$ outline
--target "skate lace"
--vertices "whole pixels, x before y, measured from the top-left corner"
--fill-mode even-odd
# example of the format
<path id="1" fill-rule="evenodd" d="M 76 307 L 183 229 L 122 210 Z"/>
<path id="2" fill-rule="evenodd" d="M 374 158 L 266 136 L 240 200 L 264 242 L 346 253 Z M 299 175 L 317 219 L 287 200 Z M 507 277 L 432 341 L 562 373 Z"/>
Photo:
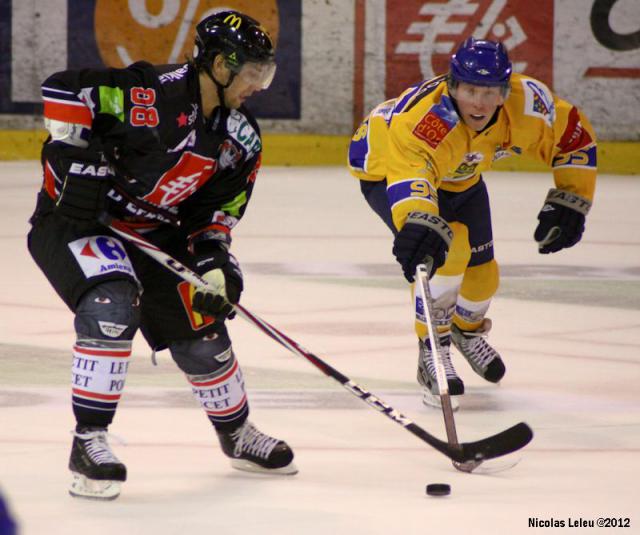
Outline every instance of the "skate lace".
<path id="1" fill-rule="evenodd" d="M 73 432 L 74 436 L 82 440 L 84 448 L 92 461 L 97 464 L 120 463 L 119 459 L 113 454 L 107 441 L 108 433 L 104 430 L 91 430 L 93 431 L 81 432 Z"/>
<path id="2" fill-rule="evenodd" d="M 259 431 L 251 422 L 247 422 L 231 434 L 235 443 L 234 454 L 236 457 L 241 455 L 243 452 L 251 454 L 264 459 L 267 459 L 269 455 L 278 442 L 278 440 Z"/>
<path id="3" fill-rule="evenodd" d="M 447 378 L 450 379 L 457 378 L 457 374 L 452 362 L 450 354 L 450 344 L 440 345 L 441 349 L 440 354 L 442 364 Z M 425 359 L 428 372 L 432 377 L 436 377 L 436 373 L 434 359 L 432 356 L 432 351 L 425 346 Z"/>
<path id="4" fill-rule="evenodd" d="M 497 355 L 497 352 L 485 341 L 486 333 L 465 333 L 464 338 L 461 342 L 462 349 L 466 352 L 467 356 L 482 368 L 486 368 Z"/>

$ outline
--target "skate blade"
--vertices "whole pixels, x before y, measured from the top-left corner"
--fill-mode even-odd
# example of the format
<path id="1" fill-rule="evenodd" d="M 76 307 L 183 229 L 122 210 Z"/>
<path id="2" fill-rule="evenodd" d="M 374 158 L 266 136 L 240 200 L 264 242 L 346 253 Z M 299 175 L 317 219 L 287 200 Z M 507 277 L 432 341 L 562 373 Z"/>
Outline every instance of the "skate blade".
<path id="1" fill-rule="evenodd" d="M 491 475 L 503 472 L 511 469 L 518 465 L 522 459 L 520 458 L 516 458 L 514 459 L 494 459 L 482 462 L 481 464 L 469 471 L 474 474 L 483 475 Z"/>
<path id="2" fill-rule="evenodd" d="M 424 405 L 433 408 L 442 409 L 442 405 L 441 403 L 440 396 L 432 394 L 428 388 L 424 388 L 422 401 Z M 457 411 L 459 408 L 459 403 L 454 397 L 450 397 L 451 405 L 453 412 Z"/>
<path id="3" fill-rule="evenodd" d="M 119 496 L 121 489 L 121 482 L 113 480 L 96 480 L 90 479 L 83 475 L 76 472 L 72 472 L 72 481 L 69 490 L 70 496 L 87 499 L 102 500 L 114 500 Z"/>
<path id="4" fill-rule="evenodd" d="M 293 475 L 298 473 L 297 466 L 292 462 L 283 467 L 277 468 L 266 468 L 245 459 L 231 459 L 231 466 L 235 469 L 248 472 L 257 473 L 281 475 Z"/>

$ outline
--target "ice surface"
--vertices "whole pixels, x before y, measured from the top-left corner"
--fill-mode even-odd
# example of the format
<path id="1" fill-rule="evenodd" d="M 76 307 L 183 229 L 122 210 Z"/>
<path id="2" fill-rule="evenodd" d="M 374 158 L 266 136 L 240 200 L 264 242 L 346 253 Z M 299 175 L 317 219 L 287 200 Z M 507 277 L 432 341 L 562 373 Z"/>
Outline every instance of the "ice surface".
<path id="1" fill-rule="evenodd" d="M 552 182 L 550 175 L 497 173 L 486 176 L 492 200 L 497 258 L 502 268 L 502 284 L 490 311 L 494 326 L 490 339 L 506 360 L 507 373 L 500 387 L 484 382 L 457 355 L 454 360 L 468 388 L 456 417 L 459 437 L 468 442 L 496 433 L 521 420 L 531 424 L 535 440 L 518 455 L 522 461 L 508 472 L 490 476 L 456 473 L 446 458 L 345 391 L 304 360 L 293 355 L 238 318 L 229 324 L 235 348 L 245 374 L 254 421 L 261 429 L 287 440 L 295 450 L 300 473 L 290 478 L 236 473 L 220 451 L 213 432 L 167 352 L 158 353 L 159 366 L 152 367 L 144 340 L 136 337 L 127 388 L 111 431 L 125 442 L 112 441 L 115 452 L 128 466 L 129 478 L 118 501 L 103 503 L 73 499 L 66 494 L 70 476 L 66 467 L 73 424 L 69 390 L 72 317 L 29 257 L 24 241 L 40 178 L 36 162 L 0 163 L 0 243 L 3 251 L 0 266 L 0 486 L 26 535 L 89 533 L 93 535 L 254 534 L 530 534 L 529 518 L 565 520 L 631 517 L 631 530 L 588 530 L 597 533 L 640 533 L 640 216 L 640 177 L 601 176 L 584 238 L 578 246 L 555 255 L 538 255 L 532 237 L 537 213 Z M 244 305 L 436 435 L 445 438 L 441 413 L 422 406 L 415 378 L 416 356 L 409 293 L 392 258 L 389 232 L 367 207 L 354 180 L 341 168 L 266 168 L 260 174 L 248 213 L 235 232 L 233 248 L 245 271 Z M 424 486 L 436 482 L 450 483 L 453 493 L 447 498 L 427 497 Z"/>

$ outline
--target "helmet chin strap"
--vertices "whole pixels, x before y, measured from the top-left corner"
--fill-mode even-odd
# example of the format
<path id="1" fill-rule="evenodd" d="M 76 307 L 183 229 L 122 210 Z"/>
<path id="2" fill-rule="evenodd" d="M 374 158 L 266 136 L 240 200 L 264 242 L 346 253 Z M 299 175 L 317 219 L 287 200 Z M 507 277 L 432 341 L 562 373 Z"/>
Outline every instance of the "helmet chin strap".
<path id="1" fill-rule="evenodd" d="M 230 70 L 230 74 L 228 82 L 225 84 L 220 83 L 213 74 L 211 69 L 209 65 L 207 65 L 202 68 L 216 87 L 217 94 L 219 101 L 219 105 L 224 108 L 227 107 L 225 102 L 224 89 L 228 88 L 232 83 L 236 75 L 236 73 Z"/>

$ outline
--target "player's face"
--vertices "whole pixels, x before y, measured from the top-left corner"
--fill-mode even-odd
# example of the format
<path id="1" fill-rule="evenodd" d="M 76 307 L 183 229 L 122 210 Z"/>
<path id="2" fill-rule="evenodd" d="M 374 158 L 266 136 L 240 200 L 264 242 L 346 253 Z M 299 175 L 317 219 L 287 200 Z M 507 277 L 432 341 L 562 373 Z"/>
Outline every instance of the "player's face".
<path id="1" fill-rule="evenodd" d="M 244 64 L 234 78 L 231 85 L 225 91 L 225 103 L 230 108 L 237 108 L 241 105 L 253 94 L 269 87 L 275 74 L 275 63 L 266 63 L 262 64 L 258 63 L 249 62 Z"/>
<path id="2" fill-rule="evenodd" d="M 488 123 L 499 106 L 504 104 L 503 88 L 497 87 L 486 87 L 460 82 L 457 86 L 451 93 L 456 100 L 460 113 L 465 124 L 475 131 L 481 131 Z"/>

